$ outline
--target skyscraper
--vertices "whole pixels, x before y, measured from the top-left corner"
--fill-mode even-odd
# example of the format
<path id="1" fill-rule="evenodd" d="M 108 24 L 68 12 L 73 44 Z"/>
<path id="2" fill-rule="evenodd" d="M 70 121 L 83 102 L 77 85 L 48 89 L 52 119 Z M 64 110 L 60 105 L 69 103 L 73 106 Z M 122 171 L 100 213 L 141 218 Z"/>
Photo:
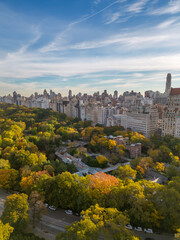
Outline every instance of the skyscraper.
<path id="1" fill-rule="evenodd" d="M 165 91 L 166 95 L 169 95 L 171 90 L 171 74 L 169 73 L 167 74 L 166 83 L 166 87 Z"/>
<path id="2" fill-rule="evenodd" d="M 116 89 L 114 92 L 114 97 L 113 95 L 114 99 L 118 99 L 118 91 Z"/>
<path id="3" fill-rule="evenodd" d="M 68 96 L 70 100 L 72 97 L 72 90 L 69 90 L 69 95 Z"/>

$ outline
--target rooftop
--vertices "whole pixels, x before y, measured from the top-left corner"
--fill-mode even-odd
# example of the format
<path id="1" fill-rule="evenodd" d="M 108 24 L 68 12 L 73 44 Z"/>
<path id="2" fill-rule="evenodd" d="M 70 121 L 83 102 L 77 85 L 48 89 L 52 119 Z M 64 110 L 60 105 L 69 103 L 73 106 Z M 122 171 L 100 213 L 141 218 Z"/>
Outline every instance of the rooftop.
<path id="1" fill-rule="evenodd" d="M 171 95 L 180 95 L 180 88 L 171 88 L 170 96 Z"/>

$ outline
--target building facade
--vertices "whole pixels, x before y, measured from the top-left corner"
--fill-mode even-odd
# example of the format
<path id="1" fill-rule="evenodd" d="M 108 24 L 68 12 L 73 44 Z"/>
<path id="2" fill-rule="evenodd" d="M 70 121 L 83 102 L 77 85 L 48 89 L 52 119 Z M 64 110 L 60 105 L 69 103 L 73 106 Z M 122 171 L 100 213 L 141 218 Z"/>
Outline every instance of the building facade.
<path id="1" fill-rule="evenodd" d="M 170 94 L 167 101 L 167 105 L 164 109 L 163 118 L 163 123 L 162 134 L 163 136 L 168 135 L 172 135 L 172 136 L 180 138 L 180 88 L 171 88 Z"/>

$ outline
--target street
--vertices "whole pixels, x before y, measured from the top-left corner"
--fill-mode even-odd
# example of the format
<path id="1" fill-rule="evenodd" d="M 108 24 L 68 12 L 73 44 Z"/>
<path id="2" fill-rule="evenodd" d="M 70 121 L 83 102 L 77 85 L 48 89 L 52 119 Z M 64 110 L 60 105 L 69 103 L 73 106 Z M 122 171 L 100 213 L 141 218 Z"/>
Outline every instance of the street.
<path id="1" fill-rule="evenodd" d="M 36 234 L 41 237 L 43 237 L 47 240 L 54 240 L 56 235 L 60 232 L 64 231 L 65 230 L 65 226 L 69 225 L 75 221 L 81 220 L 79 219 L 81 218 L 73 215 L 67 215 L 64 211 L 66 210 L 62 209 L 58 209 L 54 211 L 49 209 L 47 209 L 47 214 L 43 216 L 40 222 L 35 229 L 30 228 L 30 230 L 34 232 Z M 159 235 L 157 234 L 149 234 L 142 232 L 133 231 L 135 235 L 136 235 L 142 238 L 142 239 L 151 238 L 154 240 L 173 240 L 174 238 L 172 234 L 170 234 L 164 233 Z M 0 189 L 0 216 L 2 215 L 4 203 L 6 198 L 9 194 Z"/>

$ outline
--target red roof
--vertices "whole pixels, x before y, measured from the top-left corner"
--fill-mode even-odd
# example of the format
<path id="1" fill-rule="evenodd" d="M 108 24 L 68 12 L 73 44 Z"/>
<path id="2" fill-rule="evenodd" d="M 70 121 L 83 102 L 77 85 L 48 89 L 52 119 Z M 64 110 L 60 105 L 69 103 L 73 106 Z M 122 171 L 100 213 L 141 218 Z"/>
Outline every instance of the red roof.
<path id="1" fill-rule="evenodd" d="M 171 95 L 180 95 L 180 88 L 171 88 L 170 96 Z"/>

